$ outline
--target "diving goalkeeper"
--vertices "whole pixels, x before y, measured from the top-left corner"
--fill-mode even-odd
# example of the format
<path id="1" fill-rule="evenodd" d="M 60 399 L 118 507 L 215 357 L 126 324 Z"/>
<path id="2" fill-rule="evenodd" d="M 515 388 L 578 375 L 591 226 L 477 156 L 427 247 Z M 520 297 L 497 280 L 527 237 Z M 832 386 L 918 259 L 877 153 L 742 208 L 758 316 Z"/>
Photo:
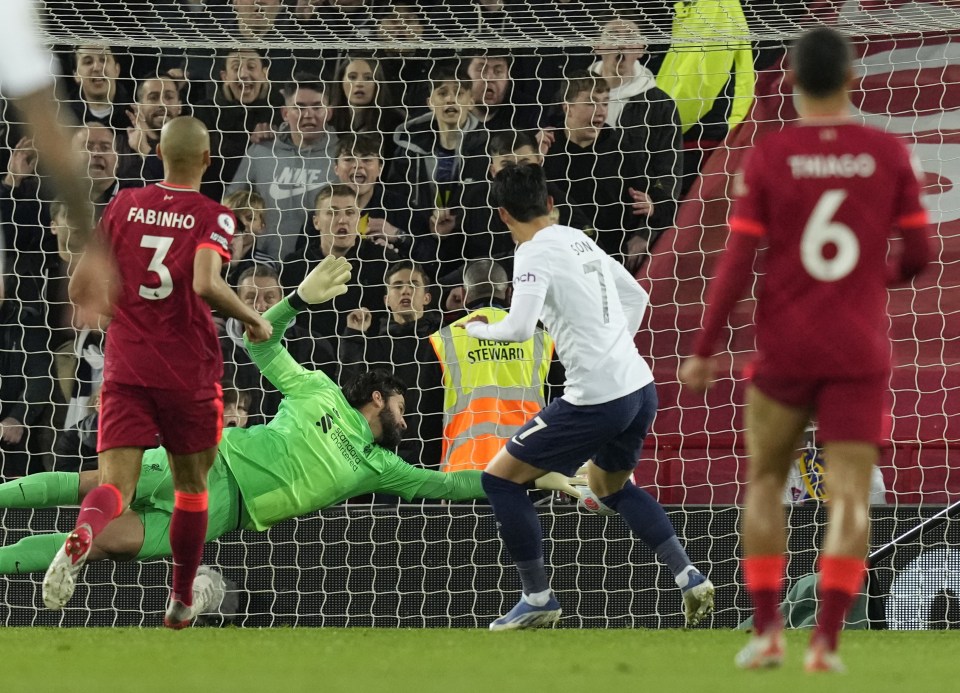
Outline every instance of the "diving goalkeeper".
<path id="1" fill-rule="evenodd" d="M 235 529 L 264 530 L 281 521 L 334 505 L 351 497 L 376 491 L 393 494 L 408 500 L 419 498 L 463 500 L 485 497 L 478 470 L 444 473 L 410 466 L 393 452 L 404 432 L 404 384 L 387 371 L 366 371 L 342 390 L 322 372 L 303 368 L 281 345 L 281 335 L 299 311 L 344 293 L 351 272 L 348 260 L 326 257 L 294 292 L 264 314 L 275 330 L 269 341 L 247 344 L 252 360 L 283 396 L 277 416 L 268 425 L 224 429 L 217 458 L 208 476 L 209 518 L 206 540 L 211 541 Z M 147 560 L 171 556 L 169 525 L 174 503 L 173 483 L 164 448 L 146 450 L 133 503 L 95 539 L 89 560 Z M 44 472 L 0 485 L 0 508 L 35 508 L 75 505 L 97 484 L 97 471 L 80 473 Z M 0 548 L 0 575 L 45 570 L 65 539 L 64 533 L 27 536 L 15 544 Z M 556 473 L 537 480 L 537 487 L 579 495 L 568 478 Z"/>

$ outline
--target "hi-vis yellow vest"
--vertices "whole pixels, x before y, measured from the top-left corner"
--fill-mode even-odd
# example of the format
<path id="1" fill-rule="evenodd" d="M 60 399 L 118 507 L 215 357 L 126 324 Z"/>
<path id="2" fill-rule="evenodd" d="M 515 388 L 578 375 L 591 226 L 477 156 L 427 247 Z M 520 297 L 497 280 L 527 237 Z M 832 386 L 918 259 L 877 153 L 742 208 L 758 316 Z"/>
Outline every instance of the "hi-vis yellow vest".
<path id="1" fill-rule="evenodd" d="M 443 370 L 443 383 L 445 391 L 444 412 L 443 471 L 483 469 L 513 434 L 545 406 L 545 384 L 554 350 L 554 341 L 539 328 L 532 338 L 522 343 L 505 343 L 471 338 L 461 326 L 478 315 L 485 316 L 492 325 L 507 316 L 507 310 L 488 306 L 476 311 L 431 335 L 430 340 Z"/>
<path id="2" fill-rule="evenodd" d="M 723 92 L 731 76 L 735 77 L 731 109 L 727 120 L 730 130 L 745 118 L 753 101 L 756 79 L 748 26 L 739 0 L 683 0 L 674 5 L 675 12 L 672 30 L 672 44 L 657 74 L 657 86 L 675 100 L 683 133 L 700 121 L 713 107 L 715 101 Z"/>

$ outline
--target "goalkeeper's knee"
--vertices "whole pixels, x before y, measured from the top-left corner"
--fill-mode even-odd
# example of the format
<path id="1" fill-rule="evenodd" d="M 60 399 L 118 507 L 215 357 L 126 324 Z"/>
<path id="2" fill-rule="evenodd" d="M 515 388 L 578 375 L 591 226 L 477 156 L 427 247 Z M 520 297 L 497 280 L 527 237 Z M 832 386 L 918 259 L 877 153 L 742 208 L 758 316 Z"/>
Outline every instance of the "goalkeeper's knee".
<path id="1" fill-rule="evenodd" d="M 578 502 L 578 506 L 583 509 L 595 514 L 605 516 L 611 516 L 617 514 L 615 510 L 604 504 L 597 495 L 588 487 L 583 487 L 581 491 L 580 498 Z"/>

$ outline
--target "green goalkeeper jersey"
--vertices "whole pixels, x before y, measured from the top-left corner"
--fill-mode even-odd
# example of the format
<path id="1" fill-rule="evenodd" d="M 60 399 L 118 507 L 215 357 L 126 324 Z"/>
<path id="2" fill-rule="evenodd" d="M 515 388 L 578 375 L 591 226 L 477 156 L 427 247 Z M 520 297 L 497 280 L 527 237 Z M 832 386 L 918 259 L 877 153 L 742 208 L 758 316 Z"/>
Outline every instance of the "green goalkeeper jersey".
<path id="1" fill-rule="evenodd" d="M 412 467 L 395 454 L 376 444 L 366 419 L 348 403 L 338 386 L 322 372 L 303 368 L 279 342 L 285 329 L 297 312 L 286 298 L 263 314 L 274 329 L 271 339 L 259 344 L 246 343 L 252 360 L 283 396 L 277 415 L 269 424 L 246 429 L 232 428 L 225 430 L 219 448 L 224 460 L 235 478 L 250 520 L 248 528 L 263 530 L 280 521 L 330 506 L 355 496 L 378 491 L 397 495 L 407 500 L 417 497 L 462 500 L 484 497 L 479 471 L 445 473 Z"/>

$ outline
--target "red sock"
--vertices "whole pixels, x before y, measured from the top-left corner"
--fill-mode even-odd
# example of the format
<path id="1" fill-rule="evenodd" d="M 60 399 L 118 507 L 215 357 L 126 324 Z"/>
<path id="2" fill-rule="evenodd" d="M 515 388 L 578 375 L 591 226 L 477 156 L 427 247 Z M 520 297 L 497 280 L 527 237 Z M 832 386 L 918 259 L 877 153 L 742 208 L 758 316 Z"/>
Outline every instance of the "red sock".
<path id="1" fill-rule="evenodd" d="M 835 650 L 838 643 L 839 633 L 843 626 L 844 621 L 857 593 L 862 588 L 866 567 L 863 558 L 823 555 L 820 559 L 820 578 L 818 590 L 820 601 L 817 617 L 817 625 L 812 638 L 823 640 L 830 650 Z"/>
<path id="2" fill-rule="evenodd" d="M 81 505 L 76 524 L 78 528 L 85 524 L 89 525 L 93 537 L 97 536 L 107 525 L 111 521 L 122 513 L 124 505 L 121 493 L 117 487 L 111 484 L 104 484 L 95 488 L 86 495 Z"/>
<path id="3" fill-rule="evenodd" d="M 756 633 L 762 635 L 770 629 L 782 627 L 779 608 L 785 561 L 781 554 L 771 556 L 747 556 L 742 561 L 742 567 L 747 589 L 754 606 L 754 628 Z"/>
<path id="4" fill-rule="evenodd" d="M 187 606 L 192 606 L 193 592 L 193 582 L 198 568 L 201 562 L 208 520 L 208 495 L 206 490 L 196 494 L 175 492 L 175 502 L 170 528 L 170 539 L 173 561 L 172 596 Z"/>

